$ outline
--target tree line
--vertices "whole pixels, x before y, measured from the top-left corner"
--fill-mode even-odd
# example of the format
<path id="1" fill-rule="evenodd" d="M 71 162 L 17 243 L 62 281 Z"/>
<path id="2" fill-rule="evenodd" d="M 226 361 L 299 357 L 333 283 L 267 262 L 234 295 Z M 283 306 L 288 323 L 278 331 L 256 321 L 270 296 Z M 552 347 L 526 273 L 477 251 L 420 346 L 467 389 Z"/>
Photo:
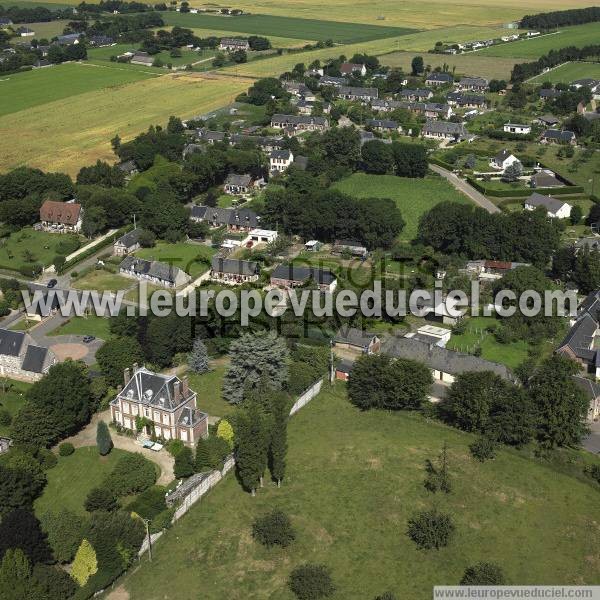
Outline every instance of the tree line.
<path id="1" fill-rule="evenodd" d="M 523 17 L 520 23 L 520 28 L 533 29 L 540 29 L 545 30 L 563 26 L 576 25 L 587 23 L 600 21 L 600 7 L 589 7 L 584 8 L 555 11 L 544 13 L 540 13 Z"/>

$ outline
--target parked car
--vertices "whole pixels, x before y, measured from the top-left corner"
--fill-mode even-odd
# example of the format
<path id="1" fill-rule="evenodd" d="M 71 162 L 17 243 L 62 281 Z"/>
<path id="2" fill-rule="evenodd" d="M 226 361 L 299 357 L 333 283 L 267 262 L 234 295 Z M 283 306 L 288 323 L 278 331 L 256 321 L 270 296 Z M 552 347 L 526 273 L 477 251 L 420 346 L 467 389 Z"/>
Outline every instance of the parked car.
<path id="1" fill-rule="evenodd" d="M 96 338 L 95 336 L 91 335 L 87 335 L 83 337 L 83 342 L 85 343 L 89 343 L 95 340 Z"/>
<path id="2" fill-rule="evenodd" d="M 57 279 L 50 279 L 47 284 L 47 288 L 53 289 L 58 283 Z"/>

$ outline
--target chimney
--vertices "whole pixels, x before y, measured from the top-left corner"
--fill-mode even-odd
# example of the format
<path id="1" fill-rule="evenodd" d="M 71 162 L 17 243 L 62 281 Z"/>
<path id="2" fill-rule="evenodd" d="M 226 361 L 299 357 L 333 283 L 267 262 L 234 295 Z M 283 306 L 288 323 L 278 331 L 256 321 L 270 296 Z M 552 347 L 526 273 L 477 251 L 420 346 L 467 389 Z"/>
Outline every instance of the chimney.
<path id="1" fill-rule="evenodd" d="M 180 397 L 181 393 L 180 392 L 180 382 L 178 381 L 177 380 L 174 384 L 174 400 L 177 401 Z"/>
<path id="2" fill-rule="evenodd" d="M 189 393 L 188 377 L 187 375 L 183 377 L 181 382 L 182 386 L 182 393 L 184 397 L 187 397 Z"/>
<path id="3" fill-rule="evenodd" d="M 124 371 L 124 386 L 126 386 L 130 380 L 131 378 L 131 373 L 129 368 L 126 368 Z"/>

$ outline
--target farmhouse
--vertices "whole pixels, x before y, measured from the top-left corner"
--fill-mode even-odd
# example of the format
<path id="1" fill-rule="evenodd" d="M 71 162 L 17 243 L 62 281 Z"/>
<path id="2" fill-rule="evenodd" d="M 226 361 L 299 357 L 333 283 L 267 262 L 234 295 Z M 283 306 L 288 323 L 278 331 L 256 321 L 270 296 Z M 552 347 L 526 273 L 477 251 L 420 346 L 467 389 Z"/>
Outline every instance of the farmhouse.
<path id="1" fill-rule="evenodd" d="M 125 172 L 126 177 L 130 177 L 138 172 L 138 169 L 136 164 L 133 160 L 129 160 L 118 164 L 117 166 L 124 174 Z"/>
<path id="2" fill-rule="evenodd" d="M 491 167 L 504 171 L 510 166 L 517 163 L 521 164 L 518 158 L 517 158 L 508 151 L 508 150 L 504 149 L 491 159 L 490 164 Z"/>
<path id="3" fill-rule="evenodd" d="M 140 244 L 139 240 L 142 229 L 137 228 L 129 232 L 128 232 L 116 240 L 113 245 L 113 254 L 117 256 L 125 256 L 135 251 L 140 248 Z"/>
<path id="4" fill-rule="evenodd" d="M 464 77 L 460 79 L 457 85 L 460 90 L 481 91 L 486 91 L 488 87 L 489 83 L 487 79 L 479 77 Z"/>
<path id="5" fill-rule="evenodd" d="M 285 149 L 283 150 L 274 150 L 270 153 L 269 158 L 269 164 L 270 172 L 274 174 L 277 173 L 281 173 L 287 170 L 294 161 L 294 154 L 289 150 Z"/>
<path id="6" fill-rule="evenodd" d="M 563 131 L 555 129 L 549 129 L 544 132 L 541 137 L 541 143 L 552 143 L 570 145 L 576 145 L 576 137 L 574 133 L 570 131 Z"/>
<path id="7" fill-rule="evenodd" d="M 339 88 L 337 95 L 341 98 L 352 101 L 359 101 L 366 103 L 378 98 L 378 88 L 373 88 L 351 87 L 343 86 Z"/>
<path id="8" fill-rule="evenodd" d="M 539 95 L 540 99 L 545 100 L 549 100 L 557 97 L 561 95 L 563 92 L 562 90 L 550 89 L 545 88 L 547 89 L 542 89 L 539 91 Z"/>
<path id="9" fill-rule="evenodd" d="M 200 222 L 205 221 L 212 227 L 226 227 L 228 231 L 232 232 L 243 231 L 250 231 L 258 227 L 260 219 L 253 210 L 242 208 L 226 208 L 202 206 L 192 206 L 190 219 Z"/>
<path id="10" fill-rule="evenodd" d="M 398 108 L 401 108 L 403 103 L 399 101 L 395 100 L 383 99 L 376 99 L 371 102 L 371 107 L 374 111 L 383 112 L 390 112 Z"/>
<path id="11" fill-rule="evenodd" d="M 337 77 L 325 75 L 319 79 L 319 86 L 328 86 L 339 87 L 344 86 L 348 84 L 348 79 L 344 77 Z"/>
<path id="12" fill-rule="evenodd" d="M 490 371 L 506 380 L 514 380 L 513 376 L 509 369 L 503 365 L 468 354 L 454 351 L 441 347 L 436 344 L 427 343 L 418 339 L 406 337 L 395 337 L 390 339 L 384 344 L 382 352 L 395 358 L 415 360 L 424 364 L 431 370 L 434 381 L 450 385 L 458 375 L 469 372 L 485 372 Z"/>
<path id="13" fill-rule="evenodd" d="M 450 73 L 433 72 L 428 75 L 425 80 L 426 85 L 434 87 L 446 85 L 453 83 L 453 77 Z"/>
<path id="14" fill-rule="evenodd" d="M 341 64 L 340 68 L 340 72 L 344 75 L 356 75 L 365 76 L 367 72 L 366 66 L 363 64 L 356 64 L 347 62 Z"/>
<path id="15" fill-rule="evenodd" d="M 374 119 L 369 119 L 365 121 L 365 126 L 378 131 L 390 133 L 395 132 L 402 132 L 402 127 L 397 122 L 392 120 Z"/>
<path id="16" fill-rule="evenodd" d="M 513 134 L 526 135 L 530 134 L 532 129 L 530 125 L 520 124 L 506 123 L 503 127 L 504 132 Z"/>
<path id="17" fill-rule="evenodd" d="M 47 200 L 41 205 L 40 214 L 41 228 L 46 231 L 54 233 L 64 233 L 79 232 L 81 229 L 83 210 L 80 203 L 70 202 L 63 202 Z"/>
<path id="18" fill-rule="evenodd" d="M 197 409 L 197 394 L 189 388 L 187 377 L 180 378 L 175 375 L 165 375 L 153 372 L 143 367 L 139 368 L 134 363 L 132 375 L 130 369 L 125 369 L 124 378 L 124 387 L 110 403 L 110 408 L 112 421 L 132 431 L 137 430 L 136 421 L 143 420 L 145 435 L 155 435 L 166 440 L 177 439 L 193 446 L 199 439 L 208 435 L 208 415 Z"/>
<path id="19" fill-rule="evenodd" d="M 146 66 L 152 66 L 154 62 L 154 58 L 146 52 L 138 51 L 132 57 L 130 61 L 131 64 L 136 64 Z"/>
<path id="20" fill-rule="evenodd" d="M 176 288 L 188 283 L 192 278 L 182 270 L 169 264 L 156 261 L 151 261 L 131 256 L 127 256 L 119 265 L 119 270 L 121 274 L 158 285 L 170 288 Z"/>
<path id="21" fill-rule="evenodd" d="M 354 362 L 350 360 L 343 359 L 339 361 L 335 368 L 335 379 L 342 381 L 348 381 L 350 377 Z"/>
<path id="22" fill-rule="evenodd" d="M 591 90 L 592 94 L 597 95 L 600 91 L 600 81 L 590 78 L 584 78 L 571 82 L 570 86 L 578 89 L 582 87 L 586 87 Z"/>
<path id="23" fill-rule="evenodd" d="M 293 133 L 305 131 L 323 131 L 328 129 L 329 125 L 328 121 L 325 117 L 317 116 L 291 115 L 281 114 L 274 114 L 271 119 L 271 127 L 279 129 L 283 129 L 287 132 Z"/>
<path id="24" fill-rule="evenodd" d="M 559 119 L 555 117 L 552 115 L 543 115 L 545 116 L 541 116 L 536 119 L 537 124 L 543 125 L 543 126 L 552 128 L 559 124 Z"/>
<path id="25" fill-rule="evenodd" d="M 36 381 L 46 374 L 49 368 L 58 361 L 49 349 L 35 345 L 33 338 L 28 333 L 1 328 L 0 333 L 0 376 L 27 381 Z"/>
<path id="26" fill-rule="evenodd" d="M 224 192 L 231 195 L 247 194 L 252 186 L 253 180 L 249 174 L 238 175 L 232 173 L 227 176 L 224 186 Z"/>
<path id="27" fill-rule="evenodd" d="M 317 285 L 320 291 L 332 293 L 335 289 L 337 285 L 337 280 L 332 272 L 327 269 L 323 269 L 312 267 L 300 266 L 288 264 L 280 264 L 272 271 L 270 282 L 272 286 L 278 287 L 286 289 L 290 289 L 306 285 L 311 281 Z"/>
<path id="28" fill-rule="evenodd" d="M 485 96 L 473 94 L 466 94 L 462 92 L 451 92 L 446 96 L 447 101 L 450 106 L 457 106 L 461 108 L 483 108 L 487 106 L 487 100 Z"/>
<path id="29" fill-rule="evenodd" d="M 214 280 L 231 285 L 235 285 L 258 281 L 260 270 L 258 263 L 249 261 L 226 258 L 219 256 L 213 256 L 211 263 L 211 268 L 210 277 Z"/>
<path id="30" fill-rule="evenodd" d="M 251 48 L 247 39 L 239 38 L 222 38 L 219 45 L 219 49 L 231 52 L 240 51 L 247 51 Z"/>
<path id="31" fill-rule="evenodd" d="M 398 102 L 398 108 L 402 108 L 410 111 L 418 115 L 423 116 L 429 119 L 448 118 L 453 114 L 452 108 L 448 104 L 412 102 Z"/>
<path id="32" fill-rule="evenodd" d="M 423 102 L 433 97 L 433 92 L 428 89 L 402 89 L 398 95 L 404 100 L 407 100 L 413 102 Z"/>
<path id="33" fill-rule="evenodd" d="M 428 138 L 441 139 L 458 140 L 468 137 L 463 123 L 458 123 L 435 121 L 429 120 L 424 126 L 421 133 L 422 136 Z"/>
<path id="34" fill-rule="evenodd" d="M 535 210 L 540 207 L 542 207 L 546 209 L 548 217 L 561 219 L 565 218 L 569 218 L 572 209 L 571 205 L 558 199 L 535 192 L 525 201 L 524 208 L 527 210 Z"/>
<path id="35" fill-rule="evenodd" d="M 348 327 L 343 327 L 338 331 L 333 340 L 335 345 L 336 351 L 347 351 L 355 355 L 362 354 L 373 354 L 380 352 L 381 343 L 379 338 L 376 334 L 367 332 L 358 328 Z"/>

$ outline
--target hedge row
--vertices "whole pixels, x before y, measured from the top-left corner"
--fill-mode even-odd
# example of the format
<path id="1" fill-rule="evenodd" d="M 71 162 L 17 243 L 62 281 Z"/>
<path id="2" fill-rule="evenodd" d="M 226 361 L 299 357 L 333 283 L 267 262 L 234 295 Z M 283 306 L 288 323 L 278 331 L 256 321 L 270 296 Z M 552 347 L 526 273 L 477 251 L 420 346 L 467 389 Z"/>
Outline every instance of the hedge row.
<path id="1" fill-rule="evenodd" d="M 428 162 L 432 164 L 434 164 L 450 171 L 453 171 L 454 167 L 454 166 L 438 158 L 431 156 L 428 157 Z"/>
<path id="2" fill-rule="evenodd" d="M 486 186 L 471 176 L 467 176 L 467 181 L 470 185 L 482 193 L 489 196 L 506 198 L 513 197 L 528 197 L 534 192 L 547 195 L 562 195 L 583 193 L 584 191 L 583 186 L 574 186 L 555 188 L 534 188 L 507 190 L 488 189 Z"/>

